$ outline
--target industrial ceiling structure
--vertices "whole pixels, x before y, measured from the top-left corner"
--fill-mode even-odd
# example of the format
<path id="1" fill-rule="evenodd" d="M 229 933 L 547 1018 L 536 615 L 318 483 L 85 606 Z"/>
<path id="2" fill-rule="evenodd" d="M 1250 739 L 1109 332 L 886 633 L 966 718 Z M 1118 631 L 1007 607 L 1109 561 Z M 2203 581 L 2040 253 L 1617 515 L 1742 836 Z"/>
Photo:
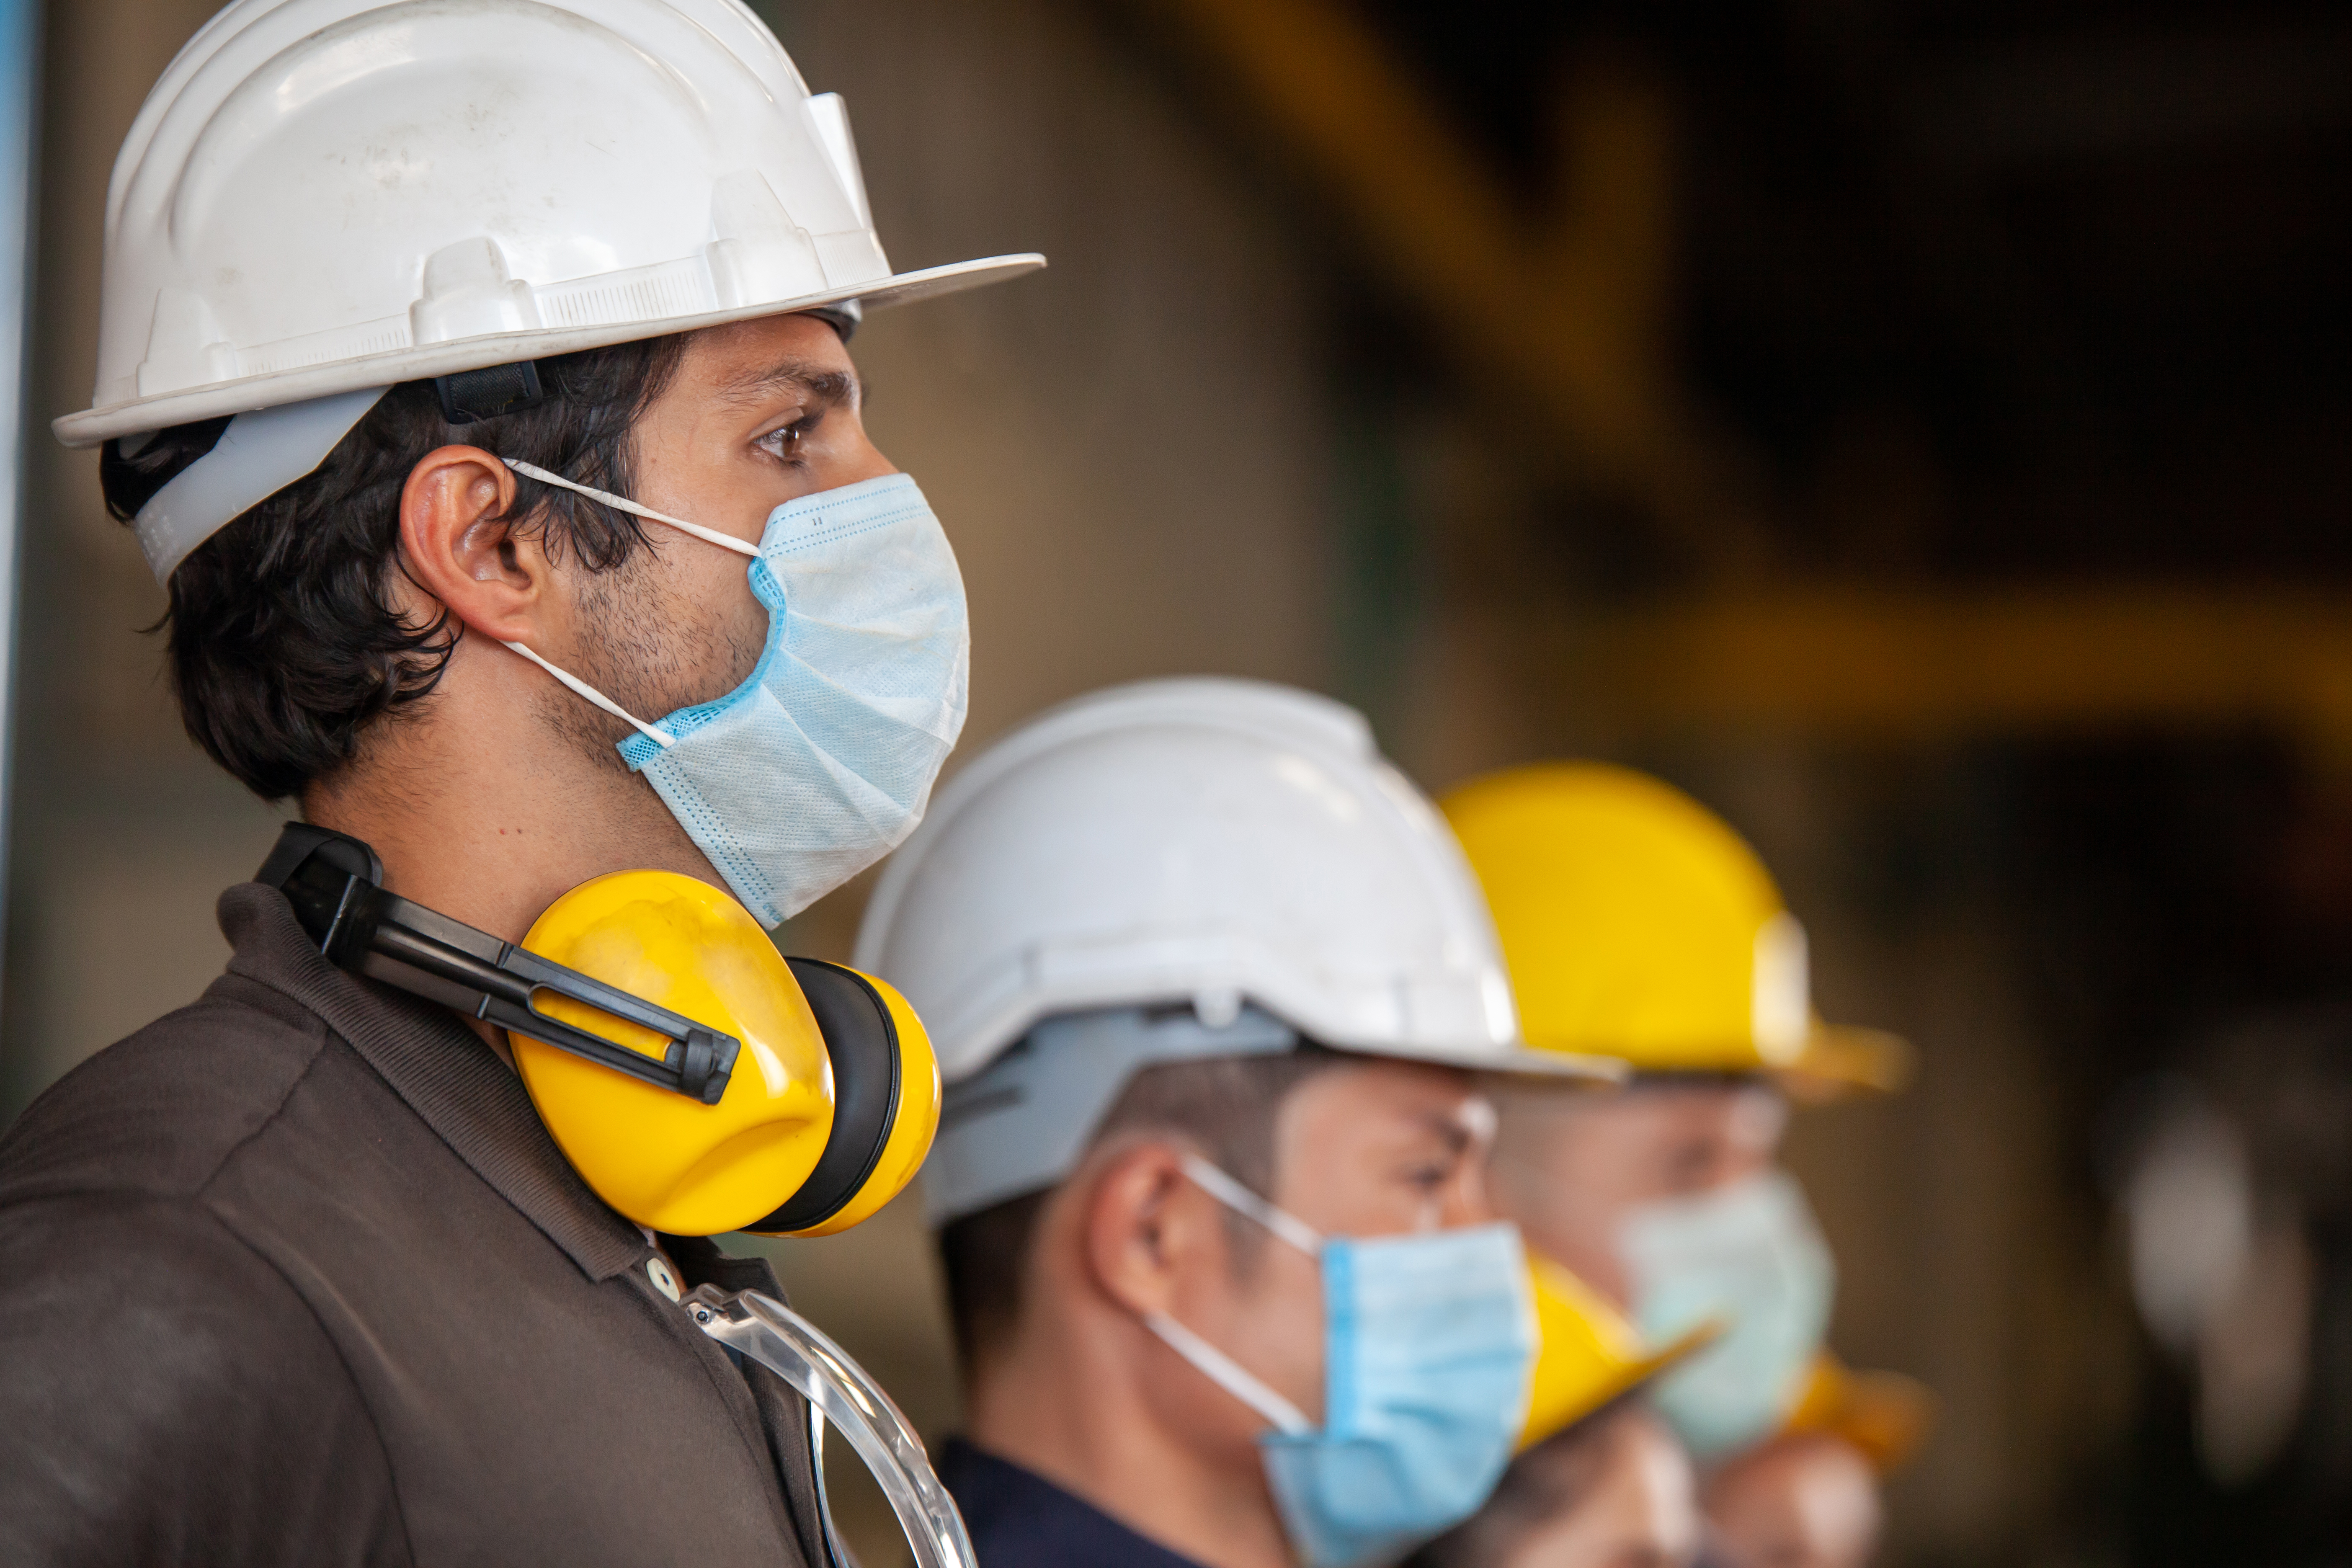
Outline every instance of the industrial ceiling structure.
<path id="1" fill-rule="evenodd" d="M 2060 4 L 1515 5 L 1482 0 L 1435 8 L 1387 0 L 1130 0 L 1125 10 L 1193 66 L 1186 86 L 1217 115 L 1270 133 L 1264 165 L 1349 237 L 1367 283 L 1444 353 L 1542 474 L 1584 587 L 1605 607 L 1552 656 L 1634 673 L 1593 699 L 1616 729 L 1743 720 L 1823 731 L 2071 728 L 2108 720 L 2273 724 L 2352 755 L 2352 20 L 2325 5 Z"/>

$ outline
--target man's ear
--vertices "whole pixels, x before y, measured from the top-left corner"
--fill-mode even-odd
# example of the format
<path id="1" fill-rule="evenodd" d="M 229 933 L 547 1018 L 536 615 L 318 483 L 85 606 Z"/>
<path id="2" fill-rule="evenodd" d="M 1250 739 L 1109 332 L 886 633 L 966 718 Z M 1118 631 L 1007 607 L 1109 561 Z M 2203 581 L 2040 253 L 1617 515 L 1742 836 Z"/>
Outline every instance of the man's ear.
<path id="1" fill-rule="evenodd" d="M 516 536 L 509 514 L 515 500 L 515 479 L 503 462 L 478 447 L 447 445 L 427 455 L 413 468 L 402 492 L 400 518 L 402 563 L 411 580 L 467 627 L 497 640 L 536 644 L 540 606 L 550 580 L 549 563 L 536 536 Z"/>
<path id="2" fill-rule="evenodd" d="M 1183 1173 L 1181 1149 L 1165 1143 L 1141 1143 L 1120 1152 L 1099 1167 L 1088 1190 L 1081 1238 L 1088 1276 L 1096 1287 L 1133 1315 L 1170 1310 L 1176 1299 L 1178 1281 L 1186 1270 L 1223 1261 L 1223 1237 L 1216 1205 Z"/>

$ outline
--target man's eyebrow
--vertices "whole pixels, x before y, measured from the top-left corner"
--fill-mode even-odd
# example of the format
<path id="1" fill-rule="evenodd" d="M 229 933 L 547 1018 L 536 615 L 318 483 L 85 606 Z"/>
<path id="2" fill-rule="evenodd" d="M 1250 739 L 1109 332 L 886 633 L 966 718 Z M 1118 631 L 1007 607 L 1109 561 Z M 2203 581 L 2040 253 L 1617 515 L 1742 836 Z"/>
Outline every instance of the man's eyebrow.
<path id="1" fill-rule="evenodd" d="M 727 402 L 748 403 L 781 394 L 793 394 L 810 402 L 827 406 L 857 406 L 862 399 L 862 384 L 853 372 L 842 369 L 815 367 L 801 361 L 786 361 L 774 365 L 742 373 L 721 383 L 717 395 Z"/>

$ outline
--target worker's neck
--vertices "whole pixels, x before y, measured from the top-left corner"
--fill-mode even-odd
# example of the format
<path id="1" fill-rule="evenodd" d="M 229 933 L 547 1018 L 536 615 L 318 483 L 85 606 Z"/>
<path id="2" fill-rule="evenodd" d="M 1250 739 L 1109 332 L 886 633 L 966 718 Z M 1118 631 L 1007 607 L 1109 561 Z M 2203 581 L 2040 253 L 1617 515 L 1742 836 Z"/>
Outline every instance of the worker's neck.
<path id="1" fill-rule="evenodd" d="M 1137 1374 L 1140 1356 L 1163 1352 L 1140 1326 L 1089 1301 L 1076 1311 L 1055 1310 L 1068 1302 L 1034 1301 L 1008 1343 L 981 1369 L 971 1389 L 968 1427 L 975 1444 L 1042 1477 L 1202 1568 L 1291 1568 L 1293 1559 L 1255 1457 L 1242 1468 L 1208 1458 L 1156 1417 Z"/>
<path id="2" fill-rule="evenodd" d="M 387 888 L 404 898 L 509 941 L 520 941 L 539 915 L 562 894 L 594 876 L 619 869 L 654 867 L 717 881 L 711 868 L 646 783 L 551 725 L 544 707 L 548 678 L 506 649 L 468 636 L 454 650 L 440 685 L 414 716 L 380 719 L 360 760 L 303 796 L 308 820 L 366 840 L 383 859 Z"/>

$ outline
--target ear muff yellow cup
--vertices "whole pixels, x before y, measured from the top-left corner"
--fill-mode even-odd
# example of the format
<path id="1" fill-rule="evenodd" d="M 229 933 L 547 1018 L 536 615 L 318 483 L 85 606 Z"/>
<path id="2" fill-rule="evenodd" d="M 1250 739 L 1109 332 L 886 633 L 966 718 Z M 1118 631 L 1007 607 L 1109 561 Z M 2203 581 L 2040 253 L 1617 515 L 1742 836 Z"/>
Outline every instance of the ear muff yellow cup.
<path id="1" fill-rule="evenodd" d="M 640 869 L 601 876 L 568 892 L 541 916 L 522 942 L 524 950 L 739 1039 L 742 1049 L 715 1105 L 698 1101 L 510 1030 L 515 1059 L 541 1116 L 571 1163 L 601 1198 L 634 1222 L 667 1234 L 705 1235 L 744 1229 L 779 1235 L 831 1235 L 873 1215 L 913 1178 L 937 1130 L 940 1085 L 928 1037 L 910 1007 L 890 986 L 838 965 L 782 957 L 754 919 L 725 891 L 677 873 Z M 532 1000 L 537 1012 L 659 1058 L 667 1042 L 650 1030 L 572 998 L 541 990 Z"/>

